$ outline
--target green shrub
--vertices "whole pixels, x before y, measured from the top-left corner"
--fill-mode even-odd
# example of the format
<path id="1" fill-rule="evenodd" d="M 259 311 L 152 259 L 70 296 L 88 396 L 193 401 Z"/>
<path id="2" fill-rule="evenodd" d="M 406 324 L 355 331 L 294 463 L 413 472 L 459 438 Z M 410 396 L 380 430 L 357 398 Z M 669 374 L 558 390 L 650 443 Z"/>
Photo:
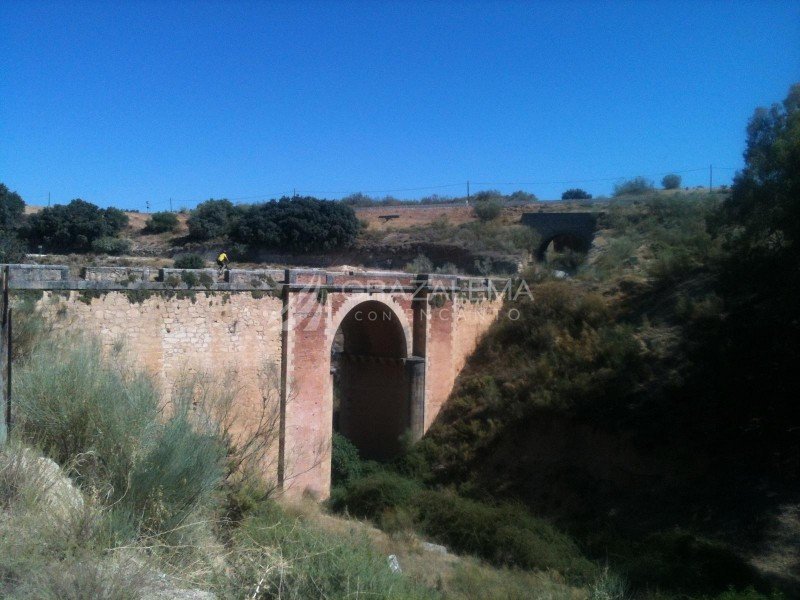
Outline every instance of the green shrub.
<path id="1" fill-rule="evenodd" d="M 539 200 L 536 195 L 522 190 L 518 190 L 508 195 L 508 200 L 514 202 L 535 202 Z"/>
<path id="2" fill-rule="evenodd" d="M 500 214 L 502 210 L 502 205 L 498 202 L 494 200 L 483 200 L 475 203 L 473 207 L 473 213 L 480 221 L 485 222 L 491 221 L 497 218 Z"/>
<path id="3" fill-rule="evenodd" d="M 15 192 L 9 190 L 4 184 L 0 183 L 0 232 L 7 232 L 20 226 L 24 215 L 25 203 L 21 197 Z"/>
<path id="4" fill-rule="evenodd" d="M 30 215 L 23 231 L 29 242 L 34 246 L 40 244 L 50 249 L 69 251 L 84 252 L 90 249 L 93 241 L 99 238 L 116 236 L 128 223 L 128 217 L 121 210 L 114 208 L 102 209 L 93 204 L 75 198 L 69 204 L 43 208 L 40 212 Z"/>
<path id="5" fill-rule="evenodd" d="M 661 183 L 663 188 L 669 190 L 676 189 L 680 188 L 681 184 L 681 177 L 676 174 L 666 174 L 662 179 Z"/>
<path id="6" fill-rule="evenodd" d="M 198 205 L 190 214 L 187 223 L 191 237 L 200 240 L 207 240 L 222 237 L 229 234 L 238 213 L 237 208 L 227 199 L 216 200 L 210 199 Z"/>
<path id="7" fill-rule="evenodd" d="M 652 182 L 640 176 L 635 177 L 635 178 L 615 184 L 613 194 L 615 197 L 627 195 L 641 195 L 653 191 L 654 187 Z"/>
<path id="8" fill-rule="evenodd" d="M 351 480 L 360 476 L 362 472 L 362 466 L 358 450 L 354 444 L 349 439 L 337 432 L 334 432 L 332 440 L 332 454 L 331 477 L 333 485 L 345 484 Z"/>
<path id="9" fill-rule="evenodd" d="M 199 283 L 199 279 L 197 275 L 190 271 L 183 271 L 180 276 L 182 282 L 186 284 L 190 288 L 195 287 Z"/>
<path id="10" fill-rule="evenodd" d="M 131 243 L 128 239 L 105 236 L 94 240 L 91 244 L 92 249 L 94 252 L 112 255 L 117 255 L 124 254 L 130 251 Z"/>
<path id="11" fill-rule="evenodd" d="M 360 224 L 352 208 L 339 202 L 325 201 L 310 197 L 283 198 L 279 200 L 246 207 L 232 230 L 232 237 L 235 241 L 261 247 L 276 247 L 306 252 L 324 250 L 350 246 L 359 232 Z"/>
<path id="12" fill-rule="evenodd" d="M 563 200 L 585 200 L 592 199 L 592 195 L 582 189 L 578 188 L 571 188 L 562 193 L 561 198 Z"/>
<path id="13" fill-rule="evenodd" d="M 149 375 L 128 369 L 120 354 L 104 361 L 100 345 L 94 342 L 72 340 L 41 345 L 17 372 L 16 385 L 17 432 L 24 440 L 41 448 L 62 465 L 70 465 L 77 481 L 86 489 L 102 490 L 112 508 L 121 537 L 130 537 L 141 531 L 157 533 L 169 530 L 181 522 L 194 510 L 211 501 L 211 491 L 222 476 L 224 447 L 205 423 L 196 423 L 186 403 L 175 405 L 170 419 L 164 420 L 158 390 Z"/>
<path id="14" fill-rule="evenodd" d="M 407 272 L 417 274 L 431 273 L 434 269 L 433 263 L 429 258 L 422 254 L 419 254 L 413 261 L 407 264 L 403 269 Z"/>
<path id="15" fill-rule="evenodd" d="M 202 256 L 192 253 L 184 254 L 174 259 L 173 267 L 179 269 L 200 269 L 205 268 L 206 264 Z"/>
<path id="16" fill-rule="evenodd" d="M 490 201 L 502 201 L 503 197 L 502 193 L 499 190 L 491 189 L 477 192 L 472 196 L 472 200 L 478 203 Z"/>
<path id="17" fill-rule="evenodd" d="M 463 498 L 452 493 L 427 490 L 414 494 L 412 504 L 418 512 L 419 526 L 424 532 L 440 542 L 458 551 L 477 555 L 496 564 L 543 570 L 557 570 L 572 581 L 587 582 L 596 574 L 596 567 L 581 555 L 577 547 L 571 539 L 544 521 L 531 516 L 521 505 L 509 505 L 491 506 Z"/>
<path id="18" fill-rule="evenodd" d="M 342 488 L 337 489 L 330 502 L 334 509 L 347 512 L 360 517 L 377 518 L 386 509 L 407 505 L 412 496 L 420 492 L 420 485 L 414 481 L 388 471 L 379 471 L 363 477 L 353 480 Z"/>
<path id="19" fill-rule="evenodd" d="M 164 211 L 165 212 L 157 212 L 151 215 L 147 221 L 145 226 L 144 231 L 148 233 L 154 233 L 173 232 L 179 227 L 179 221 L 176 213 Z"/>
<path id="20" fill-rule="evenodd" d="M 0 230 L 0 263 L 12 264 L 24 262 L 26 254 L 26 248 L 15 232 Z"/>

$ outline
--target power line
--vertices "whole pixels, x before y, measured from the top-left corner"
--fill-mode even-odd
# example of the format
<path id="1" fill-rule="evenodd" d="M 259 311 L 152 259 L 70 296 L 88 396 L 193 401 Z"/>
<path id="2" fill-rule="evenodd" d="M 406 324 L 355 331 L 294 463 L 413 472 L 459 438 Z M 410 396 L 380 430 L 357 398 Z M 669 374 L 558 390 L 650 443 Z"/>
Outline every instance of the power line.
<path id="1" fill-rule="evenodd" d="M 355 193 L 374 194 L 386 194 L 456 188 L 464 186 L 463 180 L 462 182 L 423 186 L 385 189 L 361 189 L 356 185 L 347 190 L 321 190 L 296 188 L 292 190 L 288 190 L 227 198 L 230 202 L 239 202 L 251 200 L 267 200 L 285 196 L 292 197 L 299 195 L 322 195 L 341 196 Z M 613 177 L 590 178 L 559 180 L 515 181 L 510 182 L 488 181 L 474 181 L 470 180 L 467 184 L 468 188 L 473 185 L 487 186 L 536 185 L 563 185 L 593 183 L 610 182 L 622 180 L 631 177 L 631 175 L 621 175 Z M 193 206 L 211 198 L 176 200 L 172 197 L 169 201 L 170 211 L 173 205 L 179 206 L 184 205 Z M 707 171 L 708 166 L 688 169 L 676 170 L 665 170 L 663 174 L 671 173 L 682 174 Z M 730 167 L 714 167 L 719 170 L 736 171 L 741 169 Z M 153 202 L 153 206 L 166 206 L 168 201 Z M 356 193 L 352 190 L 361 190 Z"/>

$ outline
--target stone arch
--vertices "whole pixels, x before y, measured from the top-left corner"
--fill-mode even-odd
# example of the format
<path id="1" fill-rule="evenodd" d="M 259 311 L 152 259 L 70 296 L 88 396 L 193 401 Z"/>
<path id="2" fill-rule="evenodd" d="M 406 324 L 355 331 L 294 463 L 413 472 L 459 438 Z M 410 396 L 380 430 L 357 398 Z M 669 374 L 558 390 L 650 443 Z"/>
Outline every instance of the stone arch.
<path id="1" fill-rule="evenodd" d="M 367 298 L 353 299 L 341 307 L 334 322 L 337 326 L 331 338 L 332 385 L 334 389 L 333 428 L 354 443 L 364 458 L 383 460 L 390 459 L 401 451 L 401 436 L 411 427 L 411 381 L 407 360 L 410 355 L 410 329 L 404 312 L 373 296 Z"/>
<path id="2" fill-rule="evenodd" d="M 390 293 L 358 293 L 348 295 L 347 299 L 342 304 L 335 312 L 332 317 L 330 326 L 328 330 L 328 337 L 332 340 L 344 319 L 352 309 L 359 305 L 369 301 L 376 301 L 382 303 L 393 312 L 402 326 L 406 347 L 406 356 L 411 356 L 413 344 L 412 329 L 406 312 L 395 300 Z"/>
<path id="3" fill-rule="evenodd" d="M 541 243 L 538 247 L 535 254 L 537 260 L 541 262 L 545 260 L 549 246 L 553 244 L 555 251 L 559 252 L 565 249 L 571 249 L 580 252 L 587 252 L 591 245 L 592 239 L 574 232 L 568 231 L 551 234 L 543 239 Z"/>

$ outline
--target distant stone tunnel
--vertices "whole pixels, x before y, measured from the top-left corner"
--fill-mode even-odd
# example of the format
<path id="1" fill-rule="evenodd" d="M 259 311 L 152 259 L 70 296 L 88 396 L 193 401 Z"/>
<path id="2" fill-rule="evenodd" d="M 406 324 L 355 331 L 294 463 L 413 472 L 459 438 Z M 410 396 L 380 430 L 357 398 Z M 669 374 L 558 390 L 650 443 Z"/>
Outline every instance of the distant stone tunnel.
<path id="1" fill-rule="evenodd" d="M 541 240 L 534 253 L 537 260 L 544 261 L 548 247 L 552 242 L 557 252 L 567 248 L 582 252 L 587 252 L 591 246 L 595 234 L 597 223 L 597 215 L 593 213 L 543 213 L 524 213 L 520 222 L 530 227 L 539 234 Z"/>

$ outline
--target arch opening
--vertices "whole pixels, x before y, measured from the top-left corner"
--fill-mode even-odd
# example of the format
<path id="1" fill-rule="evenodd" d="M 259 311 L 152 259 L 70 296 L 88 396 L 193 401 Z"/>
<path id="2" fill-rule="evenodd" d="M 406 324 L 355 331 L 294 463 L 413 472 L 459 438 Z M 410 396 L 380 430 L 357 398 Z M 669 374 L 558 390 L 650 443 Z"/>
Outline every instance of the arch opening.
<path id="1" fill-rule="evenodd" d="M 536 251 L 536 257 L 539 262 L 546 263 L 551 267 L 573 272 L 583 261 L 591 245 L 591 241 L 579 235 L 572 233 L 560 233 L 546 238 Z"/>
<path id="2" fill-rule="evenodd" d="M 401 438 L 411 425 L 411 381 L 407 361 L 407 346 L 403 326 L 397 314 L 387 305 L 378 301 L 368 300 L 351 309 L 343 319 L 335 335 L 331 350 L 331 361 L 333 377 L 333 430 L 347 437 L 358 449 L 363 459 L 390 460 L 402 451 Z"/>

